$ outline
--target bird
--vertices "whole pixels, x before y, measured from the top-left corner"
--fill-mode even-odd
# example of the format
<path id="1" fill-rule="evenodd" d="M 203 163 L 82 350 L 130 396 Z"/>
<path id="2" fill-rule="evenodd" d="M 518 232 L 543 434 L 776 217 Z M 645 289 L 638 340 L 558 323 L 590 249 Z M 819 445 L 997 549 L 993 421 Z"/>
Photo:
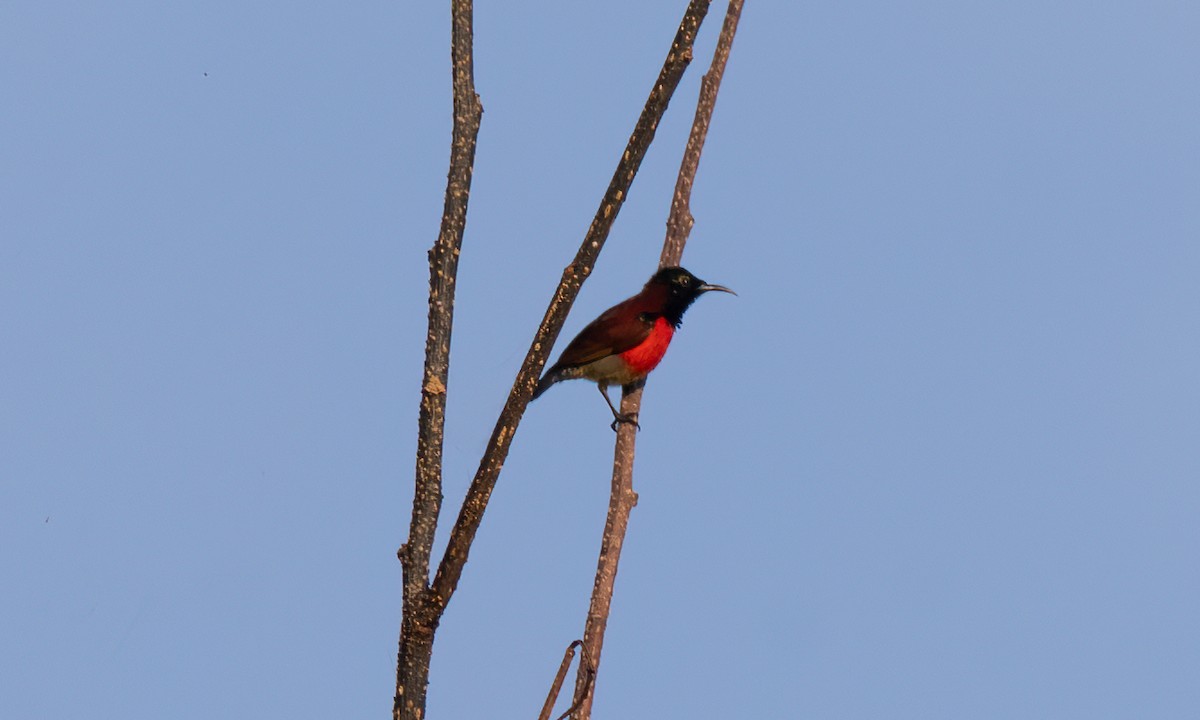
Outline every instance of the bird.
<path id="1" fill-rule="evenodd" d="M 660 269 L 648 280 L 639 293 L 611 307 L 590 323 L 568 344 L 557 361 L 543 374 L 531 398 L 536 399 L 559 381 L 583 378 L 595 382 L 614 417 L 611 427 L 615 432 L 619 423 L 630 423 L 638 427 L 636 414 L 624 415 L 617 410 L 607 392 L 609 385 L 633 386 L 642 381 L 661 361 L 686 311 L 699 296 L 712 290 L 737 295 L 734 291 L 724 286 L 706 283 L 682 267 L 673 266 Z"/>

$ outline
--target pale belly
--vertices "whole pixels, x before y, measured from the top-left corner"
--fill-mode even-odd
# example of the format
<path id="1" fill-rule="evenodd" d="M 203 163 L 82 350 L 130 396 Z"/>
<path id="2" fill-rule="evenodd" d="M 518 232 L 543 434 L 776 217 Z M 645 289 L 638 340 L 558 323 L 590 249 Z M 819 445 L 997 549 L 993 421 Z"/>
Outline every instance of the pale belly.
<path id="1" fill-rule="evenodd" d="M 614 385 L 627 385 L 641 378 L 645 374 L 637 374 L 632 371 L 626 362 L 616 355 L 611 355 L 579 368 L 581 376 L 596 382 L 601 382 Z"/>

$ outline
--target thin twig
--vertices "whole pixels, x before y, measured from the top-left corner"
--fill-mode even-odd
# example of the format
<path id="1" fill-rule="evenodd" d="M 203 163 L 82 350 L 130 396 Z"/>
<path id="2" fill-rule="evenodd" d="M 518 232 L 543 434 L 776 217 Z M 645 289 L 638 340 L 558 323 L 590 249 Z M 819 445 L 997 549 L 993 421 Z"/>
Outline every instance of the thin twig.
<path id="1" fill-rule="evenodd" d="M 574 655 L 576 648 L 583 646 L 581 640 L 575 640 L 568 645 L 542 709 L 537 720 L 549 720 Z"/>
<path id="2" fill-rule="evenodd" d="M 741 14 L 743 0 L 730 0 L 709 71 L 703 76 L 694 120 L 683 156 L 667 224 L 667 231 L 660 260 L 660 267 L 680 265 L 684 247 L 694 224 L 694 219 L 690 211 L 691 192 L 721 83 Z"/>
<path id="3" fill-rule="evenodd" d="M 577 677 L 575 697 L 579 709 L 573 717 L 577 720 L 589 720 L 594 688 L 594 677 L 598 668 L 622 546 L 630 514 L 638 499 L 632 485 L 632 475 L 637 429 L 629 424 L 620 424 L 615 447 L 610 503 L 584 635 L 584 648 L 589 659 L 586 677 L 582 661 Z M 703 78 L 695 116 L 679 172 L 659 267 L 679 265 L 687 239 L 694 222 L 690 212 L 690 195 L 720 84 L 730 52 L 744 0 L 730 0 L 710 69 Z M 639 413 L 644 383 L 624 388 L 620 411 L 626 415 Z"/>
<path id="4" fill-rule="evenodd" d="M 570 707 L 555 720 L 565 720 L 571 716 L 579 707 L 582 701 L 578 701 Z M 587 682 L 589 684 L 587 692 L 590 692 L 590 683 L 594 681 L 595 673 L 589 669 L 587 672 Z M 583 658 L 581 656 L 581 662 L 583 662 Z"/>

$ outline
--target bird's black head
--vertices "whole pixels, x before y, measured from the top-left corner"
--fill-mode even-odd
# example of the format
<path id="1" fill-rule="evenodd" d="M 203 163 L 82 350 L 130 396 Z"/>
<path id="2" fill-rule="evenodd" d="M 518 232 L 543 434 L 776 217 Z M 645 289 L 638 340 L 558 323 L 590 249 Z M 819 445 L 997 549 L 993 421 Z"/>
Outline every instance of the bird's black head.
<path id="1" fill-rule="evenodd" d="M 668 267 L 659 270 L 647 283 L 648 287 L 657 286 L 666 292 L 663 316 L 677 328 L 681 323 L 683 315 L 693 302 L 702 294 L 709 291 L 719 291 L 735 294 L 732 290 L 723 286 L 706 283 L 682 267 Z"/>

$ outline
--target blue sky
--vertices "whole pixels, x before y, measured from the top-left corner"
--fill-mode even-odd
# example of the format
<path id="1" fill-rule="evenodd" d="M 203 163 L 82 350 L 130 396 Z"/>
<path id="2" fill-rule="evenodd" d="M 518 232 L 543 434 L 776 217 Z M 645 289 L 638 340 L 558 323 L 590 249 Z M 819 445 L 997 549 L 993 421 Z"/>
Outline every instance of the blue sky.
<path id="1" fill-rule="evenodd" d="M 646 391 L 634 484 L 641 495 L 626 543 L 595 704 L 596 717 L 1042 718 L 1193 717 L 1200 709 L 1200 412 L 1200 84 L 1200 5 L 1181 2 L 792 3 L 748 1 L 691 203 L 697 220 L 684 265 L 740 293 L 700 300 Z M 425 314 L 426 256 L 440 219 L 450 128 L 447 3 L 8 3 L 0 11 L 0 338 L 0 695 L 7 717 L 192 718 L 386 717 L 391 705 L 401 590 L 395 552 L 407 533 Z M 459 282 L 446 443 L 447 526 L 560 273 L 582 239 L 686 3 L 479 3 L 475 73 L 485 109 Z M 569 383 L 533 403 L 521 426 L 459 589 L 438 633 L 429 717 L 535 717 L 564 646 L 581 633 L 607 498 L 612 445 L 608 411 L 585 383 Z M 725 8 L 715 4 L 687 75 L 564 335 L 638 288 L 654 268 L 696 90 Z"/>

